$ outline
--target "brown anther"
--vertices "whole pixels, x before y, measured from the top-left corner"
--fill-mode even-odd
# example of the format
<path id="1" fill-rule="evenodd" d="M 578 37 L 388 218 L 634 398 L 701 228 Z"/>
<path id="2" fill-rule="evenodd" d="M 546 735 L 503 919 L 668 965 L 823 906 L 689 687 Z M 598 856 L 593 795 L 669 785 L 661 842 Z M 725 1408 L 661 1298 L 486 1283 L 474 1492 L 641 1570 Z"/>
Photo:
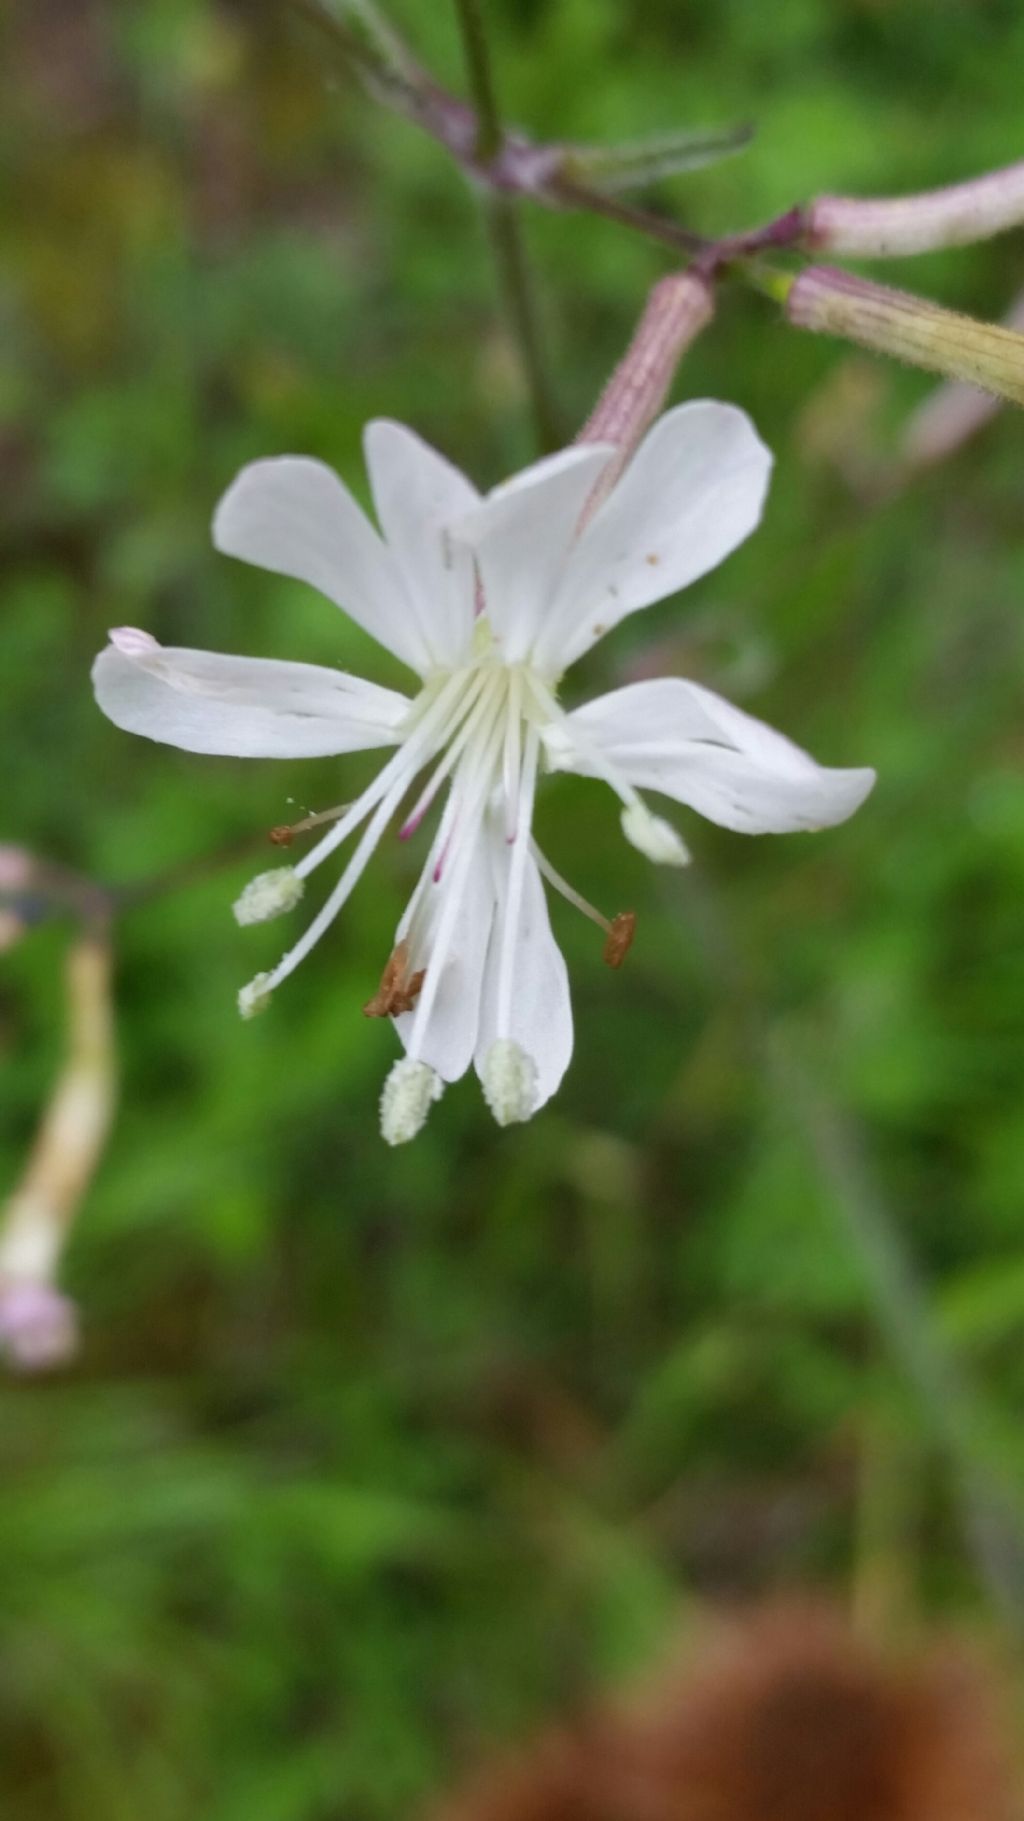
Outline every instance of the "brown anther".
<path id="1" fill-rule="evenodd" d="M 285 847 L 291 845 L 294 838 L 294 829 L 289 825 L 277 825 L 269 831 L 269 838 L 272 844 Z"/>
<path id="2" fill-rule="evenodd" d="M 637 916 L 635 912 L 630 911 L 617 914 L 612 920 L 603 952 L 603 959 L 608 966 L 616 970 L 621 967 L 632 944 L 636 930 Z"/>
<path id="3" fill-rule="evenodd" d="M 420 994 L 425 976 L 425 969 L 421 969 L 409 976 L 409 944 L 404 940 L 396 946 L 385 967 L 377 991 L 362 1009 L 367 1017 L 394 1017 L 412 1010 Z"/>

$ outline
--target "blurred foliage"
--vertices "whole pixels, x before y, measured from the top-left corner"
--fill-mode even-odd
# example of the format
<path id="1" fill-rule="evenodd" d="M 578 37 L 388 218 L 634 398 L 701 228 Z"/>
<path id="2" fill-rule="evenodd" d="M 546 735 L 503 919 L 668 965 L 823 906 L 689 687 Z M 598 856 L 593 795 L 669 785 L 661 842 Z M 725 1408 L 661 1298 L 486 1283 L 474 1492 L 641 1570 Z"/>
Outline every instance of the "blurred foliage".
<path id="1" fill-rule="evenodd" d="M 9 1821 L 385 1821 L 407 1814 L 485 1739 L 511 1735 L 589 1685 L 646 1659 L 694 1599 L 815 1579 L 852 1587 L 895 1558 L 918 1610 L 991 1623 L 927 1412 L 881 1342 L 871 1295 L 799 1109 L 765 1067 L 758 1029 L 784 1028 L 871 1156 L 945 1331 L 979 1379 L 984 1445 L 1024 1484 L 1024 1142 L 1021 417 L 1001 417 L 972 448 L 897 494 L 844 481 L 840 456 L 870 477 L 928 384 L 779 328 L 760 300 L 730 293 L 681 375 L 680 394 L 727 396 L 748 408 L 779 458 L 767 524 L 724 569 L 602 645 L 580 686 L 676 668 L 721 688 L 834 764 L 876 764 L 878 791 L 852 825 L 819 836 L 747 842 L 685 818 L 693 876 L 665 881 L 620 842 L 613 807 L 584 781 L 553 781 L 539 807 L 543 841 L 567 875 L 609 911 L 636 906 L 640 936 L 621 975 L 603 970 L 591 927 L 553 907 L 573 975 L 579 1051 L 557 1103 L 529 1126 L 498 1134 L 469 1082 L 450 1092 L 416 1146 L 388 1153 L 376 1137 L 376 1100 L 394 1039 L 361 1016 L 418 862 L 395 850 L 264 1020 L 240 1024 L 234 990 L 277 955 L 279 931 L 237 931 L 227 909 L 251 862 L 135 911 L 121 932 L 123 1113 L 68 1259 L 67 1284 L 85 1308 L 85 1354 L 61 1379 L 0 1386 L 0 1802 Z M 341 664 L 390 680 L 389 660 L 308 590 L 214 556 L 207 533 L 212 504 L 243 460 L 288 449 L 323 456 L 365 497 L 358 438 L 369 415 L 402 417 L 487 484 L 531 455 L 528 419 L 474 197 L 437 150 L 375 108 L 271 0 L 18 0 L 3 16 L 0 443 L 5 550 L 0 678 L 5 734 L 5 835 L 108 880 L 140 880 L 351 792 L 334 763 L 243 766 L 131 742 L 95 711 L 87 671 L 108 624 L 139 623 L 166 641 Z M 1024 13 L 1006 0 L 723 0 L 713 8 L 667 0 L 484 0 L 509 116 L 540 135 L 607 139 L 753 117 L 760 135 L 744 156 L 668 186 L 657 199 L 703 230 L 751 225 L 817 188 L 896 192 L 1018 157 Z M 567 434 L 586 414 L 665 255 L 601 221 L 533 213 L 527 220 Z M 60 928 L 46 927 L 6 958 L 0 986 L 4 1183 L 13 1179 L 58 1051 Z M 949 302 L 996 317 L 1023 280 L 1020 236 L 895 272 Z M 449 9 L 401 3 L 394 14 L 443 78 L 461 81 Z"/>

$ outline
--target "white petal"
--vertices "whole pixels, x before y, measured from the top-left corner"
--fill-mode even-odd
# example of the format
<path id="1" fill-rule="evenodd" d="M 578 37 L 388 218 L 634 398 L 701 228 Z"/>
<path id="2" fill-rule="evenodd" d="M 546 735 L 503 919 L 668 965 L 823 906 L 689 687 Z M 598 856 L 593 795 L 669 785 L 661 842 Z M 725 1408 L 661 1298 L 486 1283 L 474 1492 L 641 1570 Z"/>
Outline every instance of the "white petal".
<path id="1" fill-rule="evenodd" d="M 96 699 L 106 715 L 121 729 L 192 752 L 247 757 L 297 758 L 341 753 L 397 743 L 397 730 L 411 707 L 406 697 L 343 673 L 312 665 L 163 647 L 145 634 L 127 628 L 112 634 L 112 643 L 98 657 L 92 670 Z"/>
<path id="2" fill-rule="evenodd" d="M 431 1066 L 444 1081 L 456 1081 L 466 1072 L 477 1047 L 484 966 L 494 913 L 494 889 L 488 853 L 480 840 L 473 856 L 434 1000 L 416 1050 L 417 1057 Z M 458 874 L 449 854 L 439 882 L 433 879 L 435 856 L 432 852 L 424 872 L 426 895 L 416 916 L 410 956 L 410 972 L 431 968 L 434 939 L 450 883 Z M 407 1047 L 416 1017 L 415 1009 L 393 1020 L 400 1038 Z M 406 937 L 410 923 L 411 904 L 397 930 L 396 943 Z"/>
<path id="3" fill-rule="evenodd" d="M 409 598 L 413 602 L 430 656 L 437 665 L 452 667 L 461 660 L 471 637 L 475 610 L 473 561 L 467 546 L 453 538 L 449 528 L 479 503 L 479 494 L 462 473 L 404 425 L 387 420 L 376 420 L 366 427 L 364 446 L 377 516 L 389 549 L 400 568 Z"/>
<path id="4" fill-rule="evenodd" d="M 492 1046 L 502 1037 L 511 1039 L 534 1062 L 537 1073 L 536 1111 L 557 1091 L 571 1059 L 573 1044 L 573 1021 L 566 963 L 552 933 L 541 876 L 532 857 L 527 859 L 521 909 L 515 937 L 512 1004 L 509 1029 L 500 1033 L 497 1024 L 498 987 L 511 849 L 500 830 L 490 832 L 493 870 L 498 892 L 498 906 L 489 949 L 475 1067 L 483 1080 Z"/>
<path id="5" fill-rule="evenodd" d="M 328 597 L 379 642 L 422 675 L 429 664 L 429 655 L 397 563 L 337 475 L 323 463 L 309 458 L 288 456 L 258 461 L 243 469 L 220 501 L 213 520 L 213 539 L 217 549 L 269 570 L 307 582 Z"/>
<path id="6" fill-rule="evenodd" d="M 574 728 L 613 762 L 636 787 L 664 792 L 715 822 L 743 833 L 787 832 L 831 826 L 848 818 L 863 802 L 876 780 L 873 769 L 826 769 L 783 736 L 701 686 L 679 679 L 666 678 L 635 684 L 596 699 L 568 717 L 568 739 Z M 549 743 L 554 767 L 599 775 L 581 751 L 571 756 L 564 735 L 555 732 Z"/>
<path id="7" fill-rule="evenodd" d="M 773 459 L 742 410 L 710 401 L 696 401 L 667 412 L 652 428 L 604 504 L 586 527 L 571 555 L 537 649 L 539 659 L 555 670 L 564 669 L 627 615 L 681 589 L 719 564 L 758 525 Z"/>
<path id="8" fill-rule="evenodd" d="M 529 654 L 554 598 L 585 505 L 613 451 L 608 445 L 578 445 L 539 461 L 493 491 L 457 528 L 476 553 L 483 587 L 485 612 L 507 662 L 519 661 Z"/>

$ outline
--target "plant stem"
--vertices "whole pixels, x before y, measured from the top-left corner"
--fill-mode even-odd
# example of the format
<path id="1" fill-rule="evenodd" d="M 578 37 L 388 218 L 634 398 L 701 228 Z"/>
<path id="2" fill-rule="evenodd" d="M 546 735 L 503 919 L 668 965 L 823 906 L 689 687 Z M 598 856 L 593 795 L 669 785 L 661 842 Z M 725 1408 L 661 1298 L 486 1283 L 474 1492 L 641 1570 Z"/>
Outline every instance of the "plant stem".
<path id="1" fill-rule="evenodd" d="M 551 194 L 568 208 L 592 213 L 644 234 L 683 255 L 696 256 L 707 253 L 714 247 L 714 242 L 654 212 L 632 204 L 573 179 L 555 177 L 549 186 Z"/>
<path id="2" fill-rule="evenodd" d="M 476 106 L 477 124 L 475 156 L 479 163 L 486 163 L 496 156 L 503 142 L 503 128 L 498 105 L 483 19 L 478 0 L 454 0 L 456 8 L 471 91 Z"/>
<path id="3" fill-rule="evenodd" d="M 544 354 L 537 299 L 518 213 L 510 196 L 490 190 L 485 198 L 485 210 L 500 294 L 518 346 L 520 360 L 529 395 L 537 440 L 544 451 L 558 447 L 562 439 Z M 504 142 L 504 130 L 499 110 L 479 0 L 454 0 L 477 121 L 475 160 L 483 168 L 498 154 Z"/>
<path id="4" fill-rule="evenodd" d="M 944 1340 L 895 1218 L 878 1189 L 863 1137 L 854 1121 L 827 1097 L 790 1042 L 774 1031 L 768 1033 L 766 1051 L 775 1085 L 786 1108 L 802 1130 L 833 1207 L 862 1266 L 880 1330 L 917 1391 L 930 1428 L 952 1470 L 965 1530 L 979 1572 L 1004 1620 L 1019 1637 L 1024 1633 L 1024 1542 L 1017 1496 L 990 1464 L 980 1444 L 977 1397 L 957 1357 Z"/>
<path id="5" fill-rule="evenodd" d="M 915 1391 L 928 1432 L 944 1456 L 954 1486 L 964 1537 L 976 1570 L 1000 1616 L 1019 1642 L 1024 1636 L 1024 1524 L 1018 1490 L 1005 1478 L 984 1441 L 977 1394 L 965 1369 L 943 1336 L 895 1215 L 876 1180 L 867 1142 L 858 1122 L 829 1095 L 823 1074 L 804 1058 L 800 1047 L 774 1016 L 756 974 L 705 869 L 700 879 L 690 876 L 681 890 L 707 956 L 744 1026 L 750 1051 L 760 1062 L 780 1110 L 802 1136 L 827 1195 L 828 1207 L 859 1263 L 875 1321 L 885 1343 Z"/>
<path id="6" fill-rule="evenodd" d="M 545 452 L 559 447 L 564 439 L 550 384 L 540 328 L 538 305 L 515 202 L 508 197 L 494 195 L 487 199 L 486 216 L 501 293 L 516 338 L 525 379 L 528 387 L 536 437 L 540 446 Z"/>
<path id="7" fill-rule="evenodd" d="M 385 40 L 382 26 L 368 39 L 345 20 L 343 0 L 287 0 L 292 10 L 319 30 L 338 58 L 360 77 L 376 100 L 428 133 L 487 194 L 492 243 L 504 299 L 520 351 L 539 440 L 547 448 L 562 441 L 540 337 L 539 319 L 517 211 L 501 204 L 525 196 L 536 203 L 595 214 L 667 247 L 684 259 L 699 260 L 705 274 L 739 281 L 782 302 L 793 280 L 748 256 L 769 247 L 798 247 L 799 210 L 752 234 L 710 240 L 655 212 L 613 196 L 560 169 L 560 147 L 531 144 L 521 136 L 506 134 L 498 106 L 479 0 L 454 0 L 473 94 L 472 106 L 455 97 L 422 68 L 390 27 Z"/>

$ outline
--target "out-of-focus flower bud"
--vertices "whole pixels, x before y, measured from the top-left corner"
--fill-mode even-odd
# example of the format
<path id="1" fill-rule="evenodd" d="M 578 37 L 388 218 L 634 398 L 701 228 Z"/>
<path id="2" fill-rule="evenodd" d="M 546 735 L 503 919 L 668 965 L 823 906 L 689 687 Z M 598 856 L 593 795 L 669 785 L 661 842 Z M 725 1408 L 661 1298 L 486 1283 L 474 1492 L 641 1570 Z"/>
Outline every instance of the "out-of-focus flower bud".
<path id="1" fill-rule="evenodd" d="M 26 1372 L 45 1371 L 64 1364 L 74 1356 L 78 1343 L 78 1317 L 75 1305 L 49 1282 L 8 1277 L 0 1279 L 0 1348 L 15 1369 Z"/>
<path id="2" fill-rule="evenodd" d="M 1024 405 L 1024 333 L 947 310 L 913 294 L 872 283 L 839 269 L 814 265 L 800 274 L 789 288 L 784 306 L 787 319 L 795 326 L 844 339 L 899 360 L 965 382 L 1015 404 Z"/>
<path id="3" fill-rule="evenodd" d="M 60 1364 L 73 1354 L 78 1340 L 75 1307 L 55 1288 L 55 1277 L 68 1231 L 102 1154 L 114 1108 L 115 1061 L 110 948 L 102 936 L 86 935 L 74 943 L 67 957 L 68 1048 L 64 1064 L 42 1118 L 26 1167 L 0 1214 L 0 1347 L 18 1369 L 34 1371 Z"/>
<path id="4" fill-rule="evenodd" d="M 28 890 L 33 881 L 35 867 L 32 856 L 28 851 L 14 844 L 0 843 L 0 894 L 15 894 Z"/>
<path id="5" fill-rule="evenodd" d="M 990 422 L 1000 409 L 1000 401 L 964 382 L 948 382 L 936 388 L 911 416 L 904 431 L 901 454 L 910 468 L 933 466 L 953 455 Z M 1024 292 L 1017 299 L 1005 319 L 1007 326 L 1024 331 Z"/>

